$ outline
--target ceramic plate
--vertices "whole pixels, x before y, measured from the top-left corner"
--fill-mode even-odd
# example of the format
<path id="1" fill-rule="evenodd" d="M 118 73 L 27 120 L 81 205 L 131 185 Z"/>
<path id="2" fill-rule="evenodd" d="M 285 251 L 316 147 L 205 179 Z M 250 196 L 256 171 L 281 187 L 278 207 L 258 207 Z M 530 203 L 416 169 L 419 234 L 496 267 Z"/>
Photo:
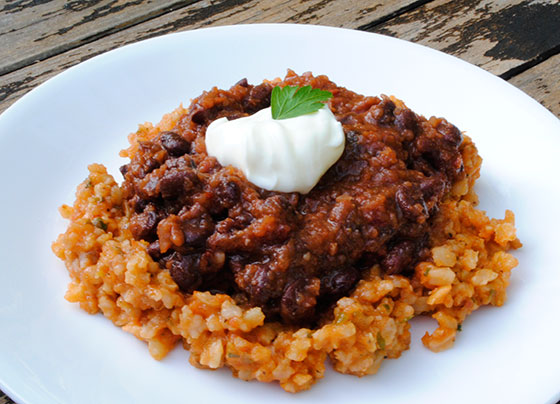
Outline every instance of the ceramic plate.
<path id="1" fill-rule="evenodd" d="M 0 116 L 0 388 L 22 403 L 218 403 L 308 403 L 424 403 L 443 402 L 466 403 L 552 403 L 560 398 L 560 320 L 560 272 L 558 268 L 558 241 L 560 194 L 559 179 L 560 121 L 531 98 L 495 76 L 448 55 L 396 39 L 356 31 L 312 26 L 280 25 L 254 25 L 204 29 L 160 37 L 114 50 L 73 67 L 30 92 Z M 163 114 L 214 86 L 228 88 L 244 76 L 252 83 L 285 75 L 287 68 L 328 75 L 334 82 L 365 95 L 392 94 L 404 100 L 412 109 L 427 116 L 444 116 L 473 138 L 484 160 L 482 175 L 477 186 L 482 206 L 492 217 L 503 217 L 506 208 L 515 211 L 519 235 L 525 246 L 516 253 L 520 265 L 513 271 L 506 304 L 500 308 L 482 308 L 466 320 L 453 348 L 434 355 L 419 342 L 425 331 L 436 327 L 430 318 L 412 321 L 412 345 L 398 360 L 386 360 L 377 375 L 360 378 L 342 375 L 331 370 L 309 391 L 291 395 L 275 384 L 249 383 L 233 378 L 228 370 L 201 371 L 187 364 L 188 353 L 179 347 L 161 362 L 151 359 L 146 345 L 99 315 L 91 316 L 62 299 L 69 279 L 63 264 L 51 253 L 50 244 L 66 226 L 56 210 L 59 205 L 72 202 L 75 188 L 86 176 L 88 163 L 102 162 L 120 179 L 118 151 L 127 145 L 126 135 L 144 121 L 158 121 Z"/>

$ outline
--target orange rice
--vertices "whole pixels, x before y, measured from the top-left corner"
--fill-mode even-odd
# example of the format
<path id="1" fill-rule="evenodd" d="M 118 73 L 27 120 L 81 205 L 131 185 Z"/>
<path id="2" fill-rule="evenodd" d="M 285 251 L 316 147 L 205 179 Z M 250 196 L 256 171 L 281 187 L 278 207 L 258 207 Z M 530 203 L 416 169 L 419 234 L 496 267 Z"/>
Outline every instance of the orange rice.
<path id="1" fill-rule="evenodd" d="M 65 298 L 91 314 L 100 312 L 118 326 L 147 342 L 150 355 L 161 360 L 180 341 L 190 352 L 190 364 L 200 368 L 215 369 L 228 366 L 235 376 L 245 380 L 276 381 L 287 391 L 296 392 L 307 389 L 325 374 L 325 358 L 329 357 L 337 372 L 361 376 L 376 373 L 385 358 L 398 358 L 410 345 L 409 320 L 418 315 L 428 315 L 437 320 L 438 328 L 431 334 L 426 333 L 422 339 L 425 346 L 436 352 L 452 347 L 461 324 L 470 313 L 484 305 L 501 306 L 505 300 L 510 272 L 518 262 L 508 251 L 522 246 L 516 236 L 513 212 L 506 211 L 504 220 L 489 219 L 484 212 L 476 208 L 477 198 L 472 188 L 479 175 L 481 159 L 470 139 L 466 136 L 461 147 L 467 178 L 455 185 L 451 194 L 441 206 L 432 235 L 431 260 L 417 264 L 413 277 L 383 275 L 378 266 L 372 267 L 350 295 L 339 300 L 330 319 L 315 329 L 296 328 L 275 322 L 267 322 L 261 308 L 240 305 L 230 296 L 204 292 L 182 293 L 167 271 L 160 268 L 147 253 L 148 242 L 134 240 L 128 227 L 131 214 L 119 186 L 102 165 L 91 164 L 89 177 L 78 187 L 74 206 L 61 206 L 61 215 L 70 221 L 67 231 L 52 244 L 53 252 L 66 263 L 71 279 Z M 130 138 L 131 147 L 120 154 L 128 158 L 136 152 L 139 141 L 152 139 L 162 131 L 171 130 L 186 110 L 181 107 L 164 117 L 158 125 L 144 124 Z"/>

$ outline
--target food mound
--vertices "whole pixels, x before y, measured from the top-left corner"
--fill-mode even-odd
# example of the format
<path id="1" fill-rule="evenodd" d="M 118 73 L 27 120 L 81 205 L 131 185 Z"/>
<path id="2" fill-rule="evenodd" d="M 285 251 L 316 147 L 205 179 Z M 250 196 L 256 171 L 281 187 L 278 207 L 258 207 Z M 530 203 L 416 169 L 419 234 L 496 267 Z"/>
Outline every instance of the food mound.
<path id="1" fill-rule="evenodd" d="M 327 355 L 337 371 L 360 376 L 376 372 L 384 358 L 396 358 L 410 346 L 409 320 L 417 315 L 432 315 L 439 327 L 421 339 L 433 352 L 451 347 L 465 317 L 482 305 L 503 305 L 510 272 L 518 262 L 508 251 L 522 246 L 515 233 L 513 212 L 507 211 L 504 220 L 491 219 L 475 207 L 478 201 L 473 189 L 482 162 L 472 141 L 444 119 L 419 117 L 395 97 L 366 97 L 337 86 L 325 76 L 297 75 L 290 71 L 284 80 L 277 79 L 254 86 L 242 80 L 228 90 L 213 89 L 194 99 L 188 109 L 181 107 L 164 117 L 158 125 L 144 124 L 130 138 L 131 146 L 120 154 L 131 162 L 120 168 L 125 181 L 119 186 L 102 165 L 91 164 L 89 177 L 79 186 L 74 207 L 62 206 L 61 213 L 71 221 L 67 231 L 53 244 L 53 251 L 65 262 L 72 280 L 65 298 L 92 314 L 100 311 L 120 327 L 146 342 L 153 357 L 161 360 L 180 340 L 190 352 L 190 362 L 197 367 L 215 369 L 227 365 L 235 376 L 245 380 L 278 381 L 285 390 L 295 392 L 308 388 L 324 374 Z M 223 166 L 206 152 L 205 135 L 208 124 L 219 118 L 234 119 L 250 115 L 270 105 L 271 89 L 288 85 L 318 88 L 334 94 L 327 104 L 342 126 L 347 141 L 341 158 L 324 174 L 317 185 L 307 194 L 266 191 L 249 182 L 238 168 Z"/>

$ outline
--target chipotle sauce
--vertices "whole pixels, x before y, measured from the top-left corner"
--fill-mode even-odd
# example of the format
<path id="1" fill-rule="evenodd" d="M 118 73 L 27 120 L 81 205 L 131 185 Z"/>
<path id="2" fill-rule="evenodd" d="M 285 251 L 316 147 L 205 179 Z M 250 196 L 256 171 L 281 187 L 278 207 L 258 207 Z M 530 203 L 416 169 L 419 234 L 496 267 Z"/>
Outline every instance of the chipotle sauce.
<path id="1" fill-rule="evenodd" d="M 426 257 L 432 218 L 454 183 L 464 177 L 463 162 L 459 152 L 462 136 L 457 128 L 443 119 L 426 120 L 390 97 L 366 97 L 337 86 L 325 76 L 297 75 L 290 71 L 284 80 L 274 85 L 310 86 L 332 92 L 328 106 L 343 127 L 346 143 L 342 156 L 323 176 L 317 185 L 307 194 L 266 191 L 249 182 L 240 171 L 230 166 L 224 167 L 206 153 L 204 138 L 207 126 L 214 120 L 223 117 L 231 119 L 247 116 L 269 106 L 273 84 L 267 82 L 253 87 L 244 79 L 228 90 L 213 89 L 193 100 L 187 112 L 172 131 L 161 133 L 151 141 L 143 142 L 129 164 L 121 168 L 125 181 L 123 186 L 128 205 L 134 212 L 129 227 L 134 237 L 149 242 L 148 253 L 170 274 L 182 291 L 206 290 L 234 295 L 240 300 L 262 307 L 268 318 L 281 318 L 285 323 L 304 324 L 312 322 L 328 304 L 347 294 L 360 279 L 362 270 L 378 263 L 387 274 L 409 274 L 417 261 Z"/>

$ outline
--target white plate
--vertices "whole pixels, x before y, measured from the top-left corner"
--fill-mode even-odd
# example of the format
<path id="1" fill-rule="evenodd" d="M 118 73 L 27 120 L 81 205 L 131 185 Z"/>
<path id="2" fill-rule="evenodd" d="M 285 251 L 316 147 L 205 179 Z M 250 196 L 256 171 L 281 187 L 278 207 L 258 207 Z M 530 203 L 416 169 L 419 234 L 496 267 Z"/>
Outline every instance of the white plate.
<path id="1" fill-rule="evenodd" d="M 180 402 L 277 403 L 289 402 L 354 403 L 435 403 L 552 403 L 560 397 L 560 293 L 560 274 L 558 270 L 559 182 L 560 121 L 523 93 L 498 78 L 453 57 L 403 41 L 361 32 L 323 27 L 284 25 L 255 25 L 205 29 L 166 36 L 127 46 L 84 62 L 33 90 L 0 116 L 0 344 L 0 387 L 18 401 L 28 403 L 176 403 Z M 421 114 L 445 116 L 473 138 L 485 160 L 478 188 L 482 206 L 493 216 L 502 217 L 507 207 L 516 213 L 519 238 L 526 244 L 516 255 L 520 262 L 512 276 L 508 302 L 501 308 L 482 308 L 467 319 L 453 349 L 434 355 L 418 341 L 426 330 L 435 328 L 431 320 L 413 321 L 412 346 L 398 360 L 386 360 L 377 375 L 361 378 L 330 372 L 309 391 L 292 396 L 275 384 L 247 383 L 233 378 L 226 369 L 214 372 L 197 370 L 187 363 L 188 353 L 179 347 L 160 363 L 151 358 L 145 344 L 114 326 L 101 315 L 91 317 L 63 299 L 68 277 L 63 265 L 50 251 L 50 244 L 65 226 L 56 209 L 62 203 L 72 203 L 75 187 L 86 175 L 87 163 L 104 162 L 117 177 L 118 151 L 127 144 L 126 137 L 140 122 L 153 121 L 212 86 L 228 87 L 245 76 L 253 83 L 284 75 L 287 68 L 327 75 L 336 83 L 365 94 L 393 93 Z"/>

